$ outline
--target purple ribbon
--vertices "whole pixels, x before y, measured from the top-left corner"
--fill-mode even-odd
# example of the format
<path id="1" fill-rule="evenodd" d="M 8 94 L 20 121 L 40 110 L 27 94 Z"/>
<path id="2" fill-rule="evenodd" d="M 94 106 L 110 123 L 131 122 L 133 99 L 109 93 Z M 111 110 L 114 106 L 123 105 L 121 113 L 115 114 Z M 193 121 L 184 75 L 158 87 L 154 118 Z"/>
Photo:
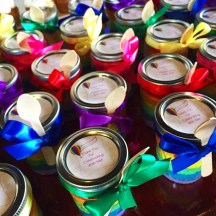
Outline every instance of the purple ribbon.
<path id="1" fill-rule="evenodd" d="M 4 110 L 6 110 L 9 105 L 19 96 L 23 93 L 23 90 L 21 86 L 21 81 L 19 80 L 17 80 L 17 82 L 13 84 L 13 85 L 6 89 L 7 85 L 7 83 L 2 81 L 0 81 L 0 107 Z"/>
<path id="2" fill-rule="evenodd" d="M 116 10 L 116 11 L 128 6 L 129 6 L 133 4 L 143 4 L 143 6 L 146 2 L 147 1 L 132 0 L 119 0 L 118 3 L 115 3 L 105 2 L 106 6 L 106 8 Z"/>

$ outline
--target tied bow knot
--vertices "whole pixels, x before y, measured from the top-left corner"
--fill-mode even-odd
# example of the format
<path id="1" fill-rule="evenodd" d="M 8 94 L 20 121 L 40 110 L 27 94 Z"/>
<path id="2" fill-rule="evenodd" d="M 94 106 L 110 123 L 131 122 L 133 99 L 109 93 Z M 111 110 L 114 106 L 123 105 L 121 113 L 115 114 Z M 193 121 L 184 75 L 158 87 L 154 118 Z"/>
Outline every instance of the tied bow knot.
<path id="1" fill-rule="evenodd" d="M 104 216 L 112 207 L 117 201 L 123 210 L 136 206 L 136 203 L 134 199 L 130 188 L 133 187 L 138 186 L 163 174 L 167 172 L 169 165 L 169 160 L 156 161 L 154 156 L 146 154 L 142 154 L 137 156 L 134 160 L 127 162 L 125 169 L 123 169 L 121 173 L 122 177 L 119 183 L 119 185 L 111 189 L 109 189 L 102 194 L 99 195 L 96 200 L 89 200 L 84 203 L 84 206 L 87 208 L 91 215 L 96 216 Z"/>
<path id="2" fill-rule="evenodd" d="M 164 134 L 162 137 L 159 145 L 161 149 L 165 151 L 176 155 L 176 157 L 171 161 L 174 174 L 175 173 L 176 173 L 182 170 L 183 170 L 197 162 L 211 152 L 216 152 L 216 127 L 209 139 L 207 145 L 201 147 L 201 146 L 196 145 L 191 142 L 175 136 L 171 134 Z"/>

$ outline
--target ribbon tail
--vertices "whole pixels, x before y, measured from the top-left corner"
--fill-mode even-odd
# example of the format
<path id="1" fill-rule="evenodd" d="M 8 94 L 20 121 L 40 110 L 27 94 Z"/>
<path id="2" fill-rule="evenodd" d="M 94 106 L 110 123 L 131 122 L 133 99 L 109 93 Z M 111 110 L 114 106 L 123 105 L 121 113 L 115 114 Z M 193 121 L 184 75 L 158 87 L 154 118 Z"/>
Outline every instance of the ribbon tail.
<path id="1" fill-rule="evenodd" d="M 193 4 L 191 11 L 192 15 L 196 16 L 195 15 L 202 9 L 202 7 L 206 4 L 207 0 L 195 0 L 195 2 Z"/>
<path id="2" fill-rule="evenodd" d="M 122 210 L 127 210 L 125 209 L 131 208 L 137 206 L 136 202 L 135 201 L 130 188 L 128 188 L 128 189 L 121 192 L 120 193 L 119 203 L 121 207 Z"/>
<path id="3" fill-rule="evenodd" d="M 43 141 L 40 139 L 37 139 L 33 140 L 17 144 L 16 144 L 9 146 L 4 146 L 3 149 L 7 152 L 13 157 L 17 160 L 20 160 L 28 157 L 34 154 L 39 151 L 42 147 L 42 145 Z"/>
<path id="4" fill-rule="evenodd" d="M 160 43 L 159 48 L 161 53 L 173 53 L 180 52 L 187 47 L 184 47 L 186 46 L 180 43 L 172 42 L 171 42 L 169 43 Z"/>
<path id="5" fill-rule="evenodd" d="M 110 210 L 113 205 L 118 199 L 119 193 L 117 189 L 115 188 L 108 191 L 108 192 L 102 195 L 96 200 L 90 200 L 85 202 L 84 205 L 86 209 L 90 212 L 92 216 L 103 216 Z"/>
<path id="6" fill-rule="evenodd" d="M 43 51 L 42 49 L 40 54 L 43 55 L 47 53 L 48 51 L 59 50 L 60 50 L 63 44 L 63 41 L 60 41 L 60 42 L 53 44 L 43 48 Z"/>

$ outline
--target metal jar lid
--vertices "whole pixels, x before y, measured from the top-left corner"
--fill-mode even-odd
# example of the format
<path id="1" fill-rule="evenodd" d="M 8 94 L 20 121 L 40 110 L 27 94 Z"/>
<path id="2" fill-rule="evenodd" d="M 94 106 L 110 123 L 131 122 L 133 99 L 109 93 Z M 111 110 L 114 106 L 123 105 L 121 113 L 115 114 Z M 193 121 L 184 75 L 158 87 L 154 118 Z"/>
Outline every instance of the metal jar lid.
<path id="1" fill-rule="evenodd" d="M 198 22 L 204 22 L 208 24 L 210 25 L 208 26 L 210 26 L 212 30 L 216 30 L 216 21 L 215 17 L 212 17 L 212 14 L 216 14 L 216 7 L 212 7 L 208 8 L 205 8 L 201 10 L 201 11 L 196 14 L 196 18 Z"/>
<path id="2" fill-rule="evenodd" d="M 186 1 L 188 2 L 185 2 L 185 0 L 181 2 L 182 1 L 176 1 L 175 3 L 175 0 L 174 1 L 170 0 L 160 0 L 160 4 L 163 6 L 167 5 L 165 4 L 170 4 L 170 9 L 169 7 L 168 11 L 178 12 L 178 10 L 179 10 L 183 11 L 182 10 L 188 11 L 188 8 L 187 10 L 188 6 L 189 0 Z"/>
<path id="3" fill-rule="evenodd" d="M 136 4 L 126 7 L 123 8 L 118 11 L 115 12 L 115 18 L 116 22 L 122 25 L 130 25 L 128 26 L 137 25 L 144 25 L 143 21 L 141 15 L 142 17 L 142 11 L 144 7 L 143 5 L 135 5 Z M 136 11 L 137 14 L 139 10 L 140 14 L 140 16 L 139 18 L 135 18 L 132 16 Z M 132 15 L 130 15 L 131 14 L 132 12 Z M 129 19 L 128 17 L 129 16 Z"/>
<path id="4" fill-rule="evenodd" d="M 118 33 L 107 33 L 109 34 L 104 34 L 98 37 L 97 40 L 93 41 L 91 45 L 91 55 L 98 60 L 108 62 L 113 62 L 122 61 L 123 57 L 123 53 L 120 48 L 120 42 L 123 35 L 124 34 Z M 109 42 L 113 40 L 115 43 L 110 49 L 111 51 L 107 51 L 106 47 L 105 46 L 109 45 L 111 43 L 106 43 L 107 41 Z M 104 49 L 105 50 L 100 51 L 100 46 L 104 46 Z M 114 48 L 116 49 L 114 53 L 112 53 L 112 48 Z"/>
<path id="5" fill-rule="evenodd" d="M 167 133 L 172 134 L 178 137 L 196 142 L 199 142 L 199 138 L 198 140 L 192 133 L 187 133 L 179 131 L 176 130 L 166 123 L 165 116 L 165 112 L 169 106 L 171 104 L 177 101 L 186 100 L 192 100 L 192 99 L 206 107 L 211 111 L 213 116 L 216 116 L 216 102 L 212 99 L 204 95 L 196 93 L 188 92 L 182 92 L 178 93 L 174 93 L 169 95 L 165 97 L 156 105 L 154 114 L 155 118 L 155 125 L 159 133 L 163 135 L 163 134 Z M 175 118 L 178 118 L 177 114 Z"/>
<path id="6" fill-rule="evenodd" d="M 170 42 L 179 41 L 181 37 L 185 30 L 189 27 L 189 23 L 179 20 L 170 19 L 167 19 L 159 21 L 158 22 L 153 25 L 152 25 L 147 28 L 147 32 L 148 36 L 149 36 L 157 42 L 161 43 L 164 42 Z M 182 34 L 177 37 L 163 37 L 156 35 L 155 35 L 154 31 L 156 31 L 160 32 L 160 25 L 175 26 L 175 25 L 180 27 L 185 29 L 184 30 L 182 33 Z M 165 28 L 164 28 L 165 30 L 167 29 Z M 166 36 L 168 34 L 167 32 Z"/>
<path id="7" fill-rule="evenodd" d="M 40 7 L 40 9 L 44 12 L 45 20 L 44 19 L 45 24 L 48 23 L 57 17 L 57 9 L 54 7 L 50 8 L 52 7 Z M 30 10 L 27 10 L 29 11 L 25 11 L 24 14 L 23 12 L 21 16 L 22 18 L 31 19 L 30 16 Z"/>
<path id="8" fill-rule="evenodd" d="M 74 38 L 83 37 L 87 37 L 88 35 L 86 30 L 83 25 L 83 17 L 79 16 L 74 16 L 67 19 L 63 22 L 61 23 L 60 28 L 61 33 L 66 36 L 71 37 L 76 37 Z M 79 25 L 78 29 L 77 26 L 77 25 Z"/>
<path id="9" fill-rule="evenodd" d="M 60 111 L 60 107 L 59 103 L 56 98 L 52 95 L 46 92 L 31 92 L 27 94 L 29 94 L 35 97 L 35 98 L 45 102 L 48 106 L 50 108 L 50 112 L 44 114 L 44 120 L 42 123 L 43 128 L 44 126 L 45 131 L 48 131 L 51 127 L 53 123 L 59 115 Z M 18 120 L 22 119 L 18 116 L 16 109 L 17 100 L 15 100 L 5 112 L 3 118 L 3 124 L 4 124 L 10 119 Z M 47 106 L 44 110 L 47 112 L 48 111 Z M 27 122 L 23 120 L 21 121 L 24 122 L 27 124 Z M 2 129 L 4 125 L 1 125 L 1 127 Z M 42 109 L 43 111 L 43 106 Z M 41 115 L 43 115 L 42 113 Z"/>
<path id="10" fill-rule="evenodd" d="M 44 37 L 42 33 L 40 31 L 36 30 L 34 31 L 18 31 L 14 33 L 14 34 L 9 37 L 5 38 L 2 42 L 1 47 L 3 50 L 4 51 L 10 54 L 15 55 L 19 55 L 26 54 L 29 53 L 25 51 L 20 49 L 20 48 L 17 43 L 16 37 L 19 32 L 24 32 L 30 35 L 35 35 L 40 41 L 44 41 Z"/>
<path id="11" fill-rule="evenodd" d="M 65 139 L 62 143 L 58 150 L 56 163 L 58 175 L 68 184 L 74 187 L 83 191 L 90 192 L 97 192 L 102 191 L 113 186 L 118 183 L 120 176 L 119 174 L 126 163 L 128 159 L 128 152 L 127 145 L 124 139 L 116 132 L 110 129 L 101 127 L 93 127 L 89 128 L 83 129 L 74 133 Z M 113 166 L 112 170 L 103 176 L 98 178 L 84 179 L 76 175 L 70 171 L 68 166 L 67 159 L 68 154 L 71 150 L 72 146 L 77 142 L 83 138 L 89 138 L 94 137 L 100 138 L 99 140 L 104 138 L 110 142 L 105 145 L 115 145 L 117 149 L 118 154 L 117 163 Z M 82 145 L 80 148 L 82 155 Z"/>
<path id="12" fill-rule="evenodd" d="M 25 207 L 27 200 L 28 196 L 32 193 L 30 184 L 29 183 L 27 179 L 20 170 L 16 167 L 12 165 L 4 163 L 0 163 L 0 176 L 1 174 L 8 175 L 13 179 L 15 185 L 16 191 L 16 193 L 13 201 L 11 204 L 11 205 L 2 216 L 18 216 L 21 214 Z"/>
<path id="13" fill-rule="evenodd" d="M 160 54 L 155 54 L 145 58 L 139 63 L 138 70 L 139 75 L 145 80 L 152 83 L 159 85 L 174 85 L 183 84 L 186 74 L 189 72 L 193 64 L 192 63 L 189 59 L 181 55 L 177 54 L 170 54 L 158 53 Z M 162 59 L 171 61 L 173 60 L 179 62 L 182 67 L 183 65 L 185 70 L 182 76 L 176 79 L 171 79 L 170 75 L 169 78 L 169 80 L 161 80 L 151 77 L 149 73 L 148 75 L 148 68 L 149 66 L 155 69 L 156 69 L 161 66 L 159 64 L 154 61 L 162 60 L 164 60 Z"/>
<path id="14" fill-rule="evenodd" d="M 12 86 L 17 80 L 18 78 L 18 74 L 17 69 L 13 66 L 9 64 L 4 63 L 0 63 L 0 74 L 3 73 L 4 75 L 4 72 L 7 76 L 7 80 L 1 80 L 4 81 L 7 83 L 6 90 Z"/>
<path id="15" fill-rule="evenodd" d="M 85 101 L 84 100 L 79 94 L 79 90 L 80 88 L 84 88 L 88 90 L 91 90 L 91 87 L 87 85 L 89 84 L 90 86 L 90 80 L 101 78 L 103 78 L 105 82 L 110 82 L 115 85 L 115 88 L 123 86 L 126 92 L 127 88 L 127 86 L 126 82 L 121 76 L 110 72 L 100 71 L 94 71 L 96 72 L 92 72 L 80 77 L 72 86 L 70 93 L 73 103 L 75 103 L 78 107 L 82 109 L 87 110 L 94 113 L 105 113 L 107 112 L 105 106 L 105 101 L 98 103 L 92 102 L 92 103 Z M 110 91 L 111 91 L 115 89 L 110 89 Z"/>
<path id="16" fill-rule="evenodd" d="M 81 3 L 86 5 L 90 7 L 92 7 L 93 0 L 70 0 L 68 4 L 69 13 L 73 14 L 77 13 L 75 11 L 77 7 L 78 4 Z"/>
<path id="17" fill-rule="evenodd" d="M 212 61 L 216 61 L 216 36 L 212 37 L 211 37 L 203 41 L 203 43 L 201 45 L 199 50 L 201 54 L 207 58 L 208 59 Z"/>
<path id="18" fill-rule="evenodd" d="M 62 49 L 60 50 L 51 51 L 40 57 L 34 60 L 31 66 L 32 71 L 35 76 L 39 79 L 45 81 L 47 81 L 52 71 L 44 71 L 45 73 L 42 72 L 38 67 L 40 63 L 48 64 L 50 62 L 45 58 L 50 58 L 50 56 L 55 55 L 61 55 L 63 58 L 63 55 L 67 53 L 70 50 Z M 77 75 L 79 73 L 80 69 L 80 58 L 78 55 L 77 60 L 77 62 L 75 66 L 72 69 L 70 73 L 70 79 L 71 79 Z M 59 62 L 54 62 L 57 63 L 61 63 Z M 55 68 L 58 69 L 60 68 Z M 55 69 L 54 67 L 53 69 Z"/>

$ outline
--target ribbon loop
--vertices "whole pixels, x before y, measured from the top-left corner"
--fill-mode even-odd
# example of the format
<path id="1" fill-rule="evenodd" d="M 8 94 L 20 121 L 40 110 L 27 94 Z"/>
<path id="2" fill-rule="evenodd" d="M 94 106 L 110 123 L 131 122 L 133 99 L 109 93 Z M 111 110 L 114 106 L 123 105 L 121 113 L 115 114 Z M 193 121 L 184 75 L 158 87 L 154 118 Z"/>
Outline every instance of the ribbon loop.
<path id="1" fill-rule="evenodd" d="M 14 21 L 13 16 L 5 14 L 1 14 L 0 17 L 0 41 L 9 36 L 10 34 L 11 36 L 14 32 L 13 25 L 14 25 Z"/>

